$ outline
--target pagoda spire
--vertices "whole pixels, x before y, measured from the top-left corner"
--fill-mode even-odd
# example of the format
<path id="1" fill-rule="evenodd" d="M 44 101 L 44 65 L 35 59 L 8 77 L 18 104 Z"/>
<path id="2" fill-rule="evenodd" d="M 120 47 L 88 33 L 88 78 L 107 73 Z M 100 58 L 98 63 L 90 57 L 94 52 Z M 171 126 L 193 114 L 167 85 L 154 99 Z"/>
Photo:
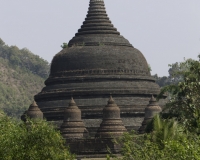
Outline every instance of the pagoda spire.
<path id="1" fill-rule="evenodd" d="M 90 4 L 89 6 L 88 13 L 83 24 L 76 34 L 76 36 L 88 34 L 114 34 L 119 35 L 120 33 L 116 30 L 118 29 L 114 28 L 110 21 L 108 16 L 106 12 L 104 1 L 105 0 L 90 0 Z"/>

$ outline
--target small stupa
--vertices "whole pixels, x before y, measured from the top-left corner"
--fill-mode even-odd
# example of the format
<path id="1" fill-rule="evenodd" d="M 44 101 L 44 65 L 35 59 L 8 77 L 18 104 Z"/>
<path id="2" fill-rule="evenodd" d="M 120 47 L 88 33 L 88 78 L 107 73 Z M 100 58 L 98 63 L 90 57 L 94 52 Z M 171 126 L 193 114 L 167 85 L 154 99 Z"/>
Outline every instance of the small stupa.
<path id="1" fill-rule="evenodd" d="M 139 129 L 139 133 L 145 133 L 145 130 L 148 123 L 152 120 L 155 115 L 160 113 L 162 110 L 160 106 L 159 106 L 157 101 L 154 97 L 153 94 L 149 102 L 149 103 L 145 109 L 145 113 L 144 122 L 143 120 L 142 125 Z"/>
<path id="2" fill-rule="evenodd" d="M 108 104 L 104 107 L 103 112 L 103 119 L 102 123 L 101 123 L 99 128 L 95 137 L 106 138 L 113 138 L 121 136 L 123 133 L 127 131 L 126 128 L 125 128 L 121 118 L 120 117 L 120 109 L 114 101 L 111 95 L 109 101 L 108 99 Z"/>
<path id="3" fill-rule="evenodd" d="M 71 100 L 69 103 L 69 107 L 67 107 L 64 111 L 64 120 L 60 128 L 61 134 L 62 134 L 64 138 L 68 139 L 75 138 L 83 138 L 85 132 L 86 134 L 87 132 L 87 131 L 83 122 L 81 119 L 81 111 L 78 107 L 72 97 Z"/>
<path id="4" fill-rule="evenodd" d="M 22 119 L 25 123 L 26 120 L 26 116 L 27 117 L 31 119 L 43 119 L 43 114 L 41 110 L 39 108 L 35 101 L 32 101 L 34 102 L 30 105 L 28 110 L 24 112 L 22 116 L 21 117 L 21 121 Z"/>

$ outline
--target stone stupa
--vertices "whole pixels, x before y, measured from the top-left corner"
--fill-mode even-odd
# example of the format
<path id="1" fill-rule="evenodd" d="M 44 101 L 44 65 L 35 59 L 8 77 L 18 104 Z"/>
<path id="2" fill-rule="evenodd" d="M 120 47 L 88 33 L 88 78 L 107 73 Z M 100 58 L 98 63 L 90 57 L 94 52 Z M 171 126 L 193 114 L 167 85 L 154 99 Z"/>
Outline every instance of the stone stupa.
<path id="1" fill-rule="evenodd" d="M 151 122 L 151 121 L 154 117 L 155 115 L 161 113 L 162 111 L 162 109 L 159 105 L 157 101 L 154 97 L 153 94 L 149 102 L 149 103 L 145 109 L 145 115 L 144 119 L 142 123 L 142 125 L 139 129 L 139 133 L 145 133 L 146 128 L 149 122 Z"/>
<path id="2" fill-rule="evenodd" d="M 21 120 L 25 122 L 26 122 L 27 118 L 34 119 L 41 119 L 42 121 L 43 117 L 43 114 L 41 110 L 39 108 L 35 101 L 33 101 L 33 102 L 29 107 L 27 111 L 25 111 L 21 117 Z"/>
<path id="3" fill-rule="evenodd" d="M 73 97 L 69 103 L 69 105 L 64 111 L 64 119 L 62 124 L 60 128 L 61 133 L 64 138 L 69 139 L 78 138 L 82 138 L 84 137 L 84 133 L 88 132 L 87 131 L 83 122 L 81 119 L 81 111 L 78 107 L 73 99 Z"/>
<path id="4" fill-rule="evenodd" d="M 144 116 L 144 110 L 152 94 L 155 96 L 159 93 L 159 86 L 155 83 L 155 79 L 151 77 L 147 62 L 142 53 L 131 45 L 127 39 L 120 35 L 109 19 L 105 9 L 104 0 L 90 0 L 90 4 L 88 13 L 83 24 L 73 38 L 69 41 L 68 46 L 55 55 L 51 64 L 50 74 L 48 78 L 45 82 L 45 86 L 39 94 L 35 95 L 35 99 L 43 113 L 45 118 L 50 121 L 60 121 L 60 125 L 63 119 L 65 106 L 67 105 L 66 100 L 71 98 L 73 96 L 82 112 L 82 118 L 89 132 L 96 132 L 97 129 L 101 122 L 102 116 L 102 111 L 109 95 L 112 94 L 121 111 L 121 117 L 125 126 L 130 129 L 134 129 L 140 126 Z"/>
<path id="5" fill-rule="evenodd" d="M 123 124 L 123 123 L 120 117 L 120 110 L 116 103 L 114 101 L 111 95 L 109 101 L 108 99 L 108 104 L 104 107 L 103 112 L 103 119 L 101 124 L 97 131 L 96 137 L 105 138 L 116 138 L 122 136 L 123 133 L 127 131 Z"/>

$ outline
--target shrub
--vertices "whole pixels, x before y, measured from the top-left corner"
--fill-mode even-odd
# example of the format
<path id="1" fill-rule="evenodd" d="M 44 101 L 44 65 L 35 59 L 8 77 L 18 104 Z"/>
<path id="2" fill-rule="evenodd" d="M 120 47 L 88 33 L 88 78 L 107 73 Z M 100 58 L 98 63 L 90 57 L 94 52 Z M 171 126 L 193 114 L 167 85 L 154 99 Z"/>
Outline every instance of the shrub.
<path id="1" fill-rule="evenodd" d="M 153 118 L 152 125 L 152 132 L 147 134 L 142 135 L 138 135 L 133 132 L 129 133 L 125 133 L 121 139 L 120 138 L 120 143 L 123 143 L 122 152 L 123 157 L 122 160 L 171 160 L 169 159 L 177 160 L 200 160 L 200 137 L 196 134 L 192 133 L 186 134 L 188 133 L 183 132 L 182 126 L 180 126 L 176 120 L 172 119 L 161 119 L 158 115 Z"/>
<path id="2" fill-rule="evenodd" d="M 163 141 L 164 147 L 160 147 L 160 144 L 151 140 L 151 136 L 149 135 L 144 135 L 140 136 L 133 133 L 127 133 L 123 136 L 122 140 L 124 145 L 123 146 L 122 152 L 123 158 L 119 158 L 117 159 L 126 160 L 171 160 L 169 159 L 178 160 L 200 160 L 200 147 L 199 149 L 200 144 L 200 140 L 199 136 L 195 135 L 191 136 L 187 136 L 186 134 L 180 135 L 177 139 L 173 140 L 167 140 Z"/>
<path id="3" fill-rule="evenodd" d="M 51 125 L 45 121 L 38 121 L 40 120 L 35 121 L 29 120 L 26 124 L 21 122 L 14 121 L 14 120 L 2 114 L 1 113 L 0 120 L 0 159 L 5 160 L 12 160 L 14 159 L 21 160 L 67 160 L 74 159 L 73 155 L 69 151 L 65 146 L 65 144 L 59 132 L 55 130 L 53 125 Z"/>

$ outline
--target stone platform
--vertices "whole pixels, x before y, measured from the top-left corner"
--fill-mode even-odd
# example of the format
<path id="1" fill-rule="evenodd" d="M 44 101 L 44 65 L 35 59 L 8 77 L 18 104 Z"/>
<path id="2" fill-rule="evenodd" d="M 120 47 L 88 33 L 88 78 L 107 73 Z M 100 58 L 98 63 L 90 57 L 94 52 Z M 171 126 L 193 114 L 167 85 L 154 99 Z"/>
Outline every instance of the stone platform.
<path id="1" fill-rule="evenodd" d="M 67 139 L 66 141 L 66 145 L 69 146 L 70 150 L 72 153 L 77 155 L 77 159 L 86 158 L 105 158 L 107 154 L 109 154 L 111 153 L 115 155 L 119 155 L 120 157 L 121 146 L 120 144 L 116 144 L 114 141 L 114 139 L 110 139 L 92 138 L 88 139 L 88 138 L 86 139 Z"/>

